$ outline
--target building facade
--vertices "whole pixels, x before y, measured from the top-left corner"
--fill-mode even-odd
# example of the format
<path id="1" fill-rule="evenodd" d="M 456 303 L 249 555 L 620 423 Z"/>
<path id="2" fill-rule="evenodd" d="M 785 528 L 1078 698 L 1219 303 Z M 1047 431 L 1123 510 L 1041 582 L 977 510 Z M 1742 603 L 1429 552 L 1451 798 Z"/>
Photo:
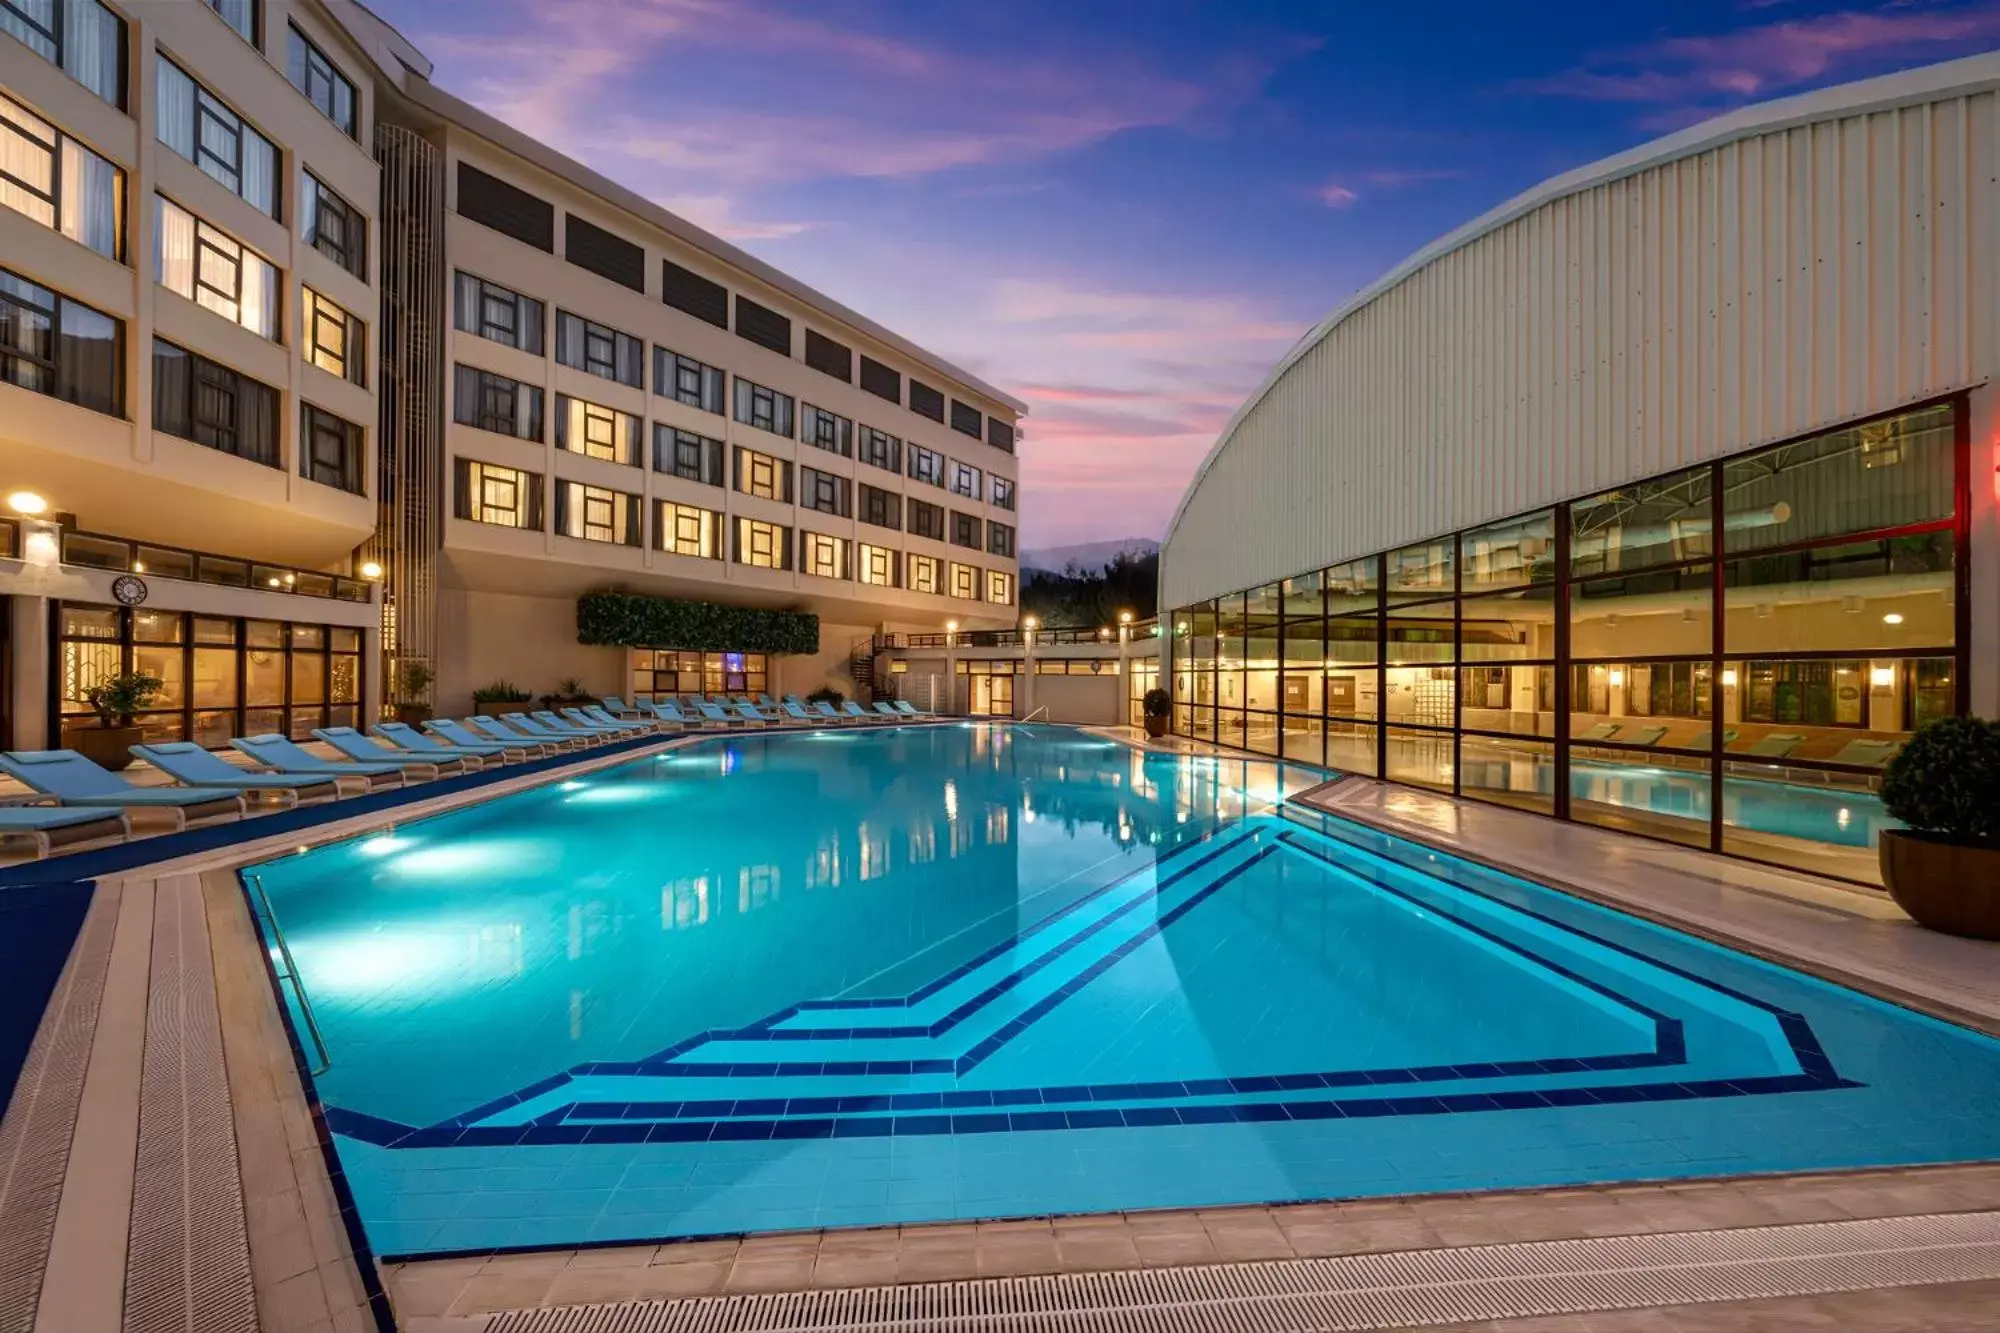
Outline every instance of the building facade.
<path id="1" fill-rule="evenodd" d="M 1182 500 L 1162 555 L 1163 658 L 1179 734 L 1872 883 L 1880 770 L 1913 728 L 1941 715 L 2000 712 L 2000 421 L 1992 381 L 2000 344 L 2000 56 L 1982 56 L 1749 109 L 1545 183 L 1422 251 L 1331 315 L 1292 351 L 1232 420 Z"/>
<path id="2" fill-rule="evenodd" d="M 659 687 L 798 689 L 839 684 L 873 634 L 1011 624 L 1015 613 L 1018 401 L 431 86 L 424 56 L 366 10 L 342 0 L 199 0 L 170 4 L 0 3 L 0 495 L 0 594 L 6 597 L 5 739 L 17 748 L 51 743 L 90 716 L 83 692 L 109 672 L 140 669 L 166 682 L 144 724 L 152 737 L 204 739 L 361 721 L 398 699 L 462 712 L 477 687 L 502 678 L 537 693 L 574 678 L 595 691 Z M 577 596 L 602 590 L 819 616 L 819 651 L 778 657 L 727 641 L 633 645 L 578 642 Z"/>

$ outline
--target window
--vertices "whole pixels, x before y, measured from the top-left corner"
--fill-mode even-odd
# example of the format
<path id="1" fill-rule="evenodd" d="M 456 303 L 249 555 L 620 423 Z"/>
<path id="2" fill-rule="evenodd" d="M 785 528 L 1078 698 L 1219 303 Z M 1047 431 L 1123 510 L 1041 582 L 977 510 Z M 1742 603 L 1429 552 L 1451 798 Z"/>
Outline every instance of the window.
<path id="1" fill-rule="evenodd" d="M 586 541 L 633 546 L 641 545 L 640 497 L 634 495 L 572 481 L 557 480 L 555 491 L 555 530 L 558 534 Z"/>
<path id="2" fill-rule="evenodd" d="M 271 467 L 280 467 L 279 395 L 276 389 L 158 338 L 153 347 L 154 429 Z"/>
<path id="3" fill-rule="evenodd" d="M 990 501 L 995 507 L 1010 511 L 1015 510 L 1015 482 L 995 475 L 989 478 Z"/>
<path id="4" fill-rule="evenodd" d="M 941 454 L 912 443 L 907 446 L 908 474 L 910 478 L 941 488 L 945 485 L 945 472 L 946 458 Z"/>
<path id="5" fill-rule="evenodd" d="M 654 393 L 689 406 L 720 415 L 725 411 L 725 373 L 720 369 L 657 345 L 654 350 Z"/>
<path id="6" fill-rule="evenodd" d="M 124 220 L 126 177 L 122 170 L 4 95 L 0 95 L 0 203 L 116 261 L 124 258 Z"/>
<path id="7" fill-rule="evenodd" d="M 982 475 L 979 469 L 953 459 L 948 466 L 949 490 L 954 494 L 977 500 L 981 498 L 982 488 Z"/>
<path id="8" fill-rule="evenodd" d="M 634 466 L 639 464 L 638 452 L 642 424 L 638 417 L 614 409 L 561 394 L 556 394 L 556 444 L 560 449 L 607 461 Z"/>
<path id="9" fill-rule="evenodd" d="M 863 354 L 860 369 L 860 385 L 864 390 L 893 403 L 902 404 L 902 385 L 900 372 Z"/>
<path id="10" fill-rule="evenodd" d="M 841 517 L 851 517 L 851 482 L 848 478 L 802 466 L 799 470 L 799 489 L 798 502 L 801 507 Z"/>
<path id="11" fill-rule="evenodd" d="M 805 335 L 805 360 L 807 365 L 844 382 L 851 382 L 853 374 L 853 353 L 850 348 L 811 329 L 807 329 Z"/>
<path id="12" fill-rule="evenodd" d="M 644 292 L 644 248 L 570 213 L 565 219 L 565 259 L 570 263 L 635 291 Z"/>
<path id="13" fill-rule="evenodd" d="M 357 99 L 353 83 L 347 79 L 322 51 L 293 26 L 288 29 L 287 75 L 292 84 L 330 120 L 350 137 L 358 137 Z"/>
<path id="14" fill-rule="evenodd" d="M 954 598 L 966 600 L 978 600 L 981 595 L 979 569 L 974 566 L 950 561 L 949 568 L 949 595 Z"/>
<path id="15" fill-rule="evenodd" d="M 790 568 L 790 528 L 739 516 L 735 520 L 735 563 L 761 568 L 785 570 Z"/>
<path id="16" fill-rule="evenodd" d="M 279 152 L 273 143 L 243 120 L 171 60 L 162 55 L 157 59 L 156 102 L 158 140 L 195 165 L 224 187 L 275 220 L 280 214 Z"/>
<path id="17" fill-rule="evenodd" d="M 788 438 L 792 438 L 794 401 L 791 397 L 738 376 L 735 382 L 735 419 L 739 422 Z"/>
<path id="18" fill-rule="evenodd" d="M 558 311 L 556 326 L 558 364 L 583 370 L 591 374 L 637 388 L 644 388 L 643 368 L 644 344 L 628 334 L 563 311 Z"/>
<path id="19" fill-rule="evenodd" d="M 742 493 L 788 503 L 792 502 L 791 477 L 791 462 L 740 447 L 736 451 L 736 490 Z"/>
<path id="20" fill-rule="evenodd" d="M 939 390 L 912 378 L 909 382 L 909 406 L 912 411 L 941 423 L 945 421 L 945 397 Z"/>
<path id="21" fill-rule="evenodd" d="M 935 595 L 942 592 L 942 562 L 935 557 L 913 553 L 908 553 L 905 558 L 908 591 Z"/>
<path id="22" fill-rule="evenodd" d="M 541 507 L 542 477 L 538 474 L 459 457 L 455 462 L 455 517 L 491 525 L 539 531 L 542 527 Z"/>
<path id="23" fill-rule="evenodd" d="M 951 426 L 953 430 L 971 437 L 976 440 L 981 438 L 983 422 L 981 412 L 977 408 L 953 399 L 951 406 Z"/>
<path id="24" fill-rule="evenodd" d="M 735 298 L 735 314 L 736 332 L 743 338 L 787 357 L 791 356 L 791 324 L 789 319 L 766 307 L 739 294 Z"/>
<path id="25" fill-rule="evenodd" d="M 722 442 L 661 423 L 654 423 L 654 471 L 717 487 L 725 484 Z"/>
<path id="26" fill-rule="evenodd" d="M 861 584 L 891 588 L 900 586 L 900 552 L 890 548 L 863 542 L 858 545 L 857 578 Z"/>
<path id="27" fill-rule="evenodd" d="M 155 257 L 156 279 L 168 289 L 267 339 L 278 341 L 280 276 L 276 267 L 223 232 L 160 195 Z"/>
<path id="28" fill-rule="evenodd" d="M 457 171 L 456 210 L 459 215 L 548 253 L 554 254 L 554 208 L 551 203 L 460 160 Z"/>
<path id="29" fill-rule="evenodd" d="M 668 553 L 713 560 L 721 559 L 722 513 L 683 503 L 662 500 L 657 502 L 655 530 L 658 549 Z"/>
<path id="30" fill-rule="evenodd" d="M 906 499 L 908 530 L 912 535 L 943 541 L 945 537 L 945 512 L 943 507 L 912 498 Z"/>
<path id="31" fill-rule="evenodd" d="M 454 421 L 460 424 L 539 443 L 543 440 L 543 389 L 498 374 L 458 364 L 454 377 Z"/>
<path id="32" fill-rule="evenodd" d="M 1010 453 L 1015 452 L 1016 440 L 1016 427 L 995 417 L 988 417 L 987 422 L 987 443 L 991 446 Z"/>
<path id="33" fill-rule="evenodd" d="M 902 498 L 899 494 L 864 484 L 860 488 L 861 513 L 860 521 L 867 524 L 899 530 L 902 525 Z"/>
<path id="34" fill-rule="evenodd" d="M 245 40 L 255 46 L 259 45 L 257 0 L 205 0 L 208 6 Z"/>
<path id="35" fill-rule="evenodd" d="M 764 654 L 735 652 L 682 652 L 663 650 L 640 656 L 635 686 L 654 694 L 733 693 L 760 693 L 768 688 L 768 660 Z"/>
<path id="36" fill-rule="evenodd" d="M 110 316 L 0 268 L 0 381 L 114 416 L 123 415 L 123 324 Z"/>
<path id="37" fill-rule="evenodd" d="M 364 437 L 362 428 L 310 403 L 301 404 L 300 473 L 307 479 L 355 494 L 363 494 Z"/>
<path id="38" fill-rule="evenodd" d="M 860 459 L 864 463 L 896 473 L 901 472 L 902 443 L 899 438 L 865 425 L 860 428 Z"/>
<path id="39" fill-rule="evenodd" d="M 662 259 L 662 299 L 666 305 L 722 329 L 728 329 L 728 293 L 725 287 L 668 260 Z"/>
<path id="40" fill-rule="evenodd" d="M 366 261 L 367 222 L 361 213 L 307 170 L 303 173 L 300 206 L 301 235 L 306 242 L 350 273 L 365 280 L 368 276 Z"/>
<path id="41" fill-rule="evenodd" d="M 953 544 L 975 550 L 982 549 L 982 523 L 978 516 L 954 510 L 951 515 L 951 524 L 950 539 Z"/>
<path id="42" fill-rule="evenodd" d="M 125 25 L 108 7 L 95 0 L 0 0 L 0 31 L 7 32 L 111 104 L 124 110 Z"/>
<path id="43" fill-rule="evenodd" d="M 843 579 L 848 578 L 848 542 L 840 538 L 813 532 L 803 532 L 802 536 L 801 557 L 801 572 L 822 578 Z"/>
<path id="44" fill-rule="evenodd" d="M 1012 559 L 1016 553 L 1016 533 L 1013 527 L 995 522 L 987 522 L 987 553 Z"/>
<path id="45" fill-rule="evenodd" d="M 990 603 L 1001 605 L 1012 605 L 1014 598 L 1014 577 L 1008 572 L 996 570 L 989 570 L 986 574 L 986 600 Z"/>
<path id="46" fill-rule="evenodd" d="M 362 321 L 311 288 L 306 286 L 302 291 L 304 354 L 309 363 L 358 385 L 366 384 L 366 331 Z"/>
<path id="47" fill-rule="evenodd" d="M 459 330 L 536 355 L 543 354 L 544 308 L 542 302 L 464 272 L 457 272 L 454 286 L 454 325 Z"/>
<path id="48" fill-rule="evenodd" d="M 814 447 L 846 457 L 852 457 L 852 438 L 853 422 L 849 419 L 807 404 L 801 408 L 801 440 Z"/>

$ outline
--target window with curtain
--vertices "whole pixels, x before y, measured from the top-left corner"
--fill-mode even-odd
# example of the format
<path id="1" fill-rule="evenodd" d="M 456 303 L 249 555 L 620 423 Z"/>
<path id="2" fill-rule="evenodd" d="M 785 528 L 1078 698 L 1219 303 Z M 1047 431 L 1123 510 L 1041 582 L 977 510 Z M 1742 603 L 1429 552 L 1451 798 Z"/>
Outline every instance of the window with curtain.
<path id="1" fill-rule="evenodd" d="M 218 228 L 198 218 L 164 196 L 157 196 L 158 222 L 155 239 L 156 279 L 170 290 L 272 341 L 279 341 L 279 313 L 280 275 L 274 265 Z"/>
<path id="2" fill-rule="evenodd" d="M 860 429 L 859 459 L 864 463 L 893 472 L 901 472 L 902 443 L 899 438 L 864 424 Z"/>
<path id="3" fill-rule="evenodd" d="M 945 511 L 942 507 L 910 497 L 906 501 L 908 531 L 913 535 L 942 541 L 945 536 Z"/>
<path id="4" fill-rule="evenodd" d="M 1014 599 L 1014 580 L 1012 575 L 1004 571 L 988 570 L 986 577 L 986 600 L 992 604 L 1011 605 Z"/>
<path id="5" fill-rule="evenodd" d="M 288 28 L 287 78 L 324 115 L 351 138 L 358 136 L 358 102 L 354 85 L 317 46 L 303 35 L 295 25 Z"/>
<path id="6" fill-rule="evenodd" d="M 271 467 L 280 467 L 279 392 L 263 383 L 164 340 L 156 338 L 153 351 L 154 429 Z"/>
<path id="7" fill-rule="evenodd" d="M 987 553 L 994 555 L 1010 558 L 1014 557 L 1016 552 L 1015 531 L 1013 527 L 995 522 L 987 522 Z"/>
<path id="8" fill-rule="evenodd" d="M 979 500 L 981 494 L 981 474 L 980 470 L 967 464 L 953 460 L 950 464 L 949 473 L 949 489 L 951 493 Z"/>
<path id="9" fill-rule="evenodd" d="M 735 521 L 735 562 L 753 567 L 784 570 L 790 569 L 790 529 L 784 526 L 738 516 Z"/>
<path id="10" fill-rule="evenodd" d="M 655 531 L 657 547 L 664 552 L 704 559 L 717 560 L 721 558 L 721 538 L 723 515 L 718 512 L 687 504 L 662 500 L 657 503 Z"/>
<path id="11" fill-rule="evenodd" d="M 656 345 L 655 350 L 655 393 L 704 411 L 719 414 L 725 411 L 725 374 L 721 369 Z"/>
<path id="12" fill-rule="evenodd" d="M 304 353 L 309 363 L 358 385 L 366 384 L 366 328 L 360 319 L 310 287 L 302 289 Z"/>
<path id="13" fill-rule="evenodd" d="M 802 466 L 799 470 L 799 486 L 798 503 L 804 508 L 841 517 L 851 516 L 851 481 L 847 478 Z"/>
<path id="14" fill-rule="evenodd" d="M 736 490 L 742 493 L 787 503 L 792 501 L 791 462 L 739 447 L 736 451 Z"/>
<path id="15" fill-rule="evenodd" d="M 454 515 L 461 519 L 491 525 L 538 531 L 542 529 L 541 475 L 461 457 L 455 460 Z"/>
<path id="16" fill-rule="evenodd" d="M 643 388 L 643 342 L 626 333 L 564 311 L 558 311 L 556 329 L 558 363 L 637 388 Z"/>
<path id="17" fill-rule="evenodd" d="M 843 456 L 851 456 L 853 424 L 851 420 L 808 404 L 801 407 L 801 426 L 800 439 L 811 446 Z"/>
<path id="18" fill-rule="evenodd" d="M 459 424 L 540 443 L 543 439 L 543 389 L 498 374 L 458 364 L 454 373 L 454 420 Z"/>
<path id="19" fill-rule="evenodd" d="M 955 598 L 967 600 L 978 600 L 981 595 L 979 583 L 979 570 L 974 566 L 953 562 L 949 566 L 949 595 Z"/>
<path id="20" fill-rule="evenodd" d="M 942 454 L 911 443 L 906 450 L 909 478 L 942 488 L 945 484 L 945 471 L 946 459 Z"/>
<path id="21" fill-rule="evenodd" d="M 793 429 L 794 398 L 738 376 L 735 386 L 735 420 L 768 432 L 791 438 Z"/>
<path id="22" fill-rule="evenodd" d="M 119 417 L 123 415 L 123 324 L 110 316 L 0 268 L 0 381 Z"/>
<path id="23" fill-rule="evenodd" d="M 860 485 L 860 521 L 871 525 L 900 530 L 902 524 L 902 498 L 899 494 L 864 484 Z"/>
<path id="24" fill-rule="evenodd" d="M 982 549 L 981 521 L 978 516 L 952 510 L 950 539 L 953 544 L 975 550 Z"/>
<path id="25" fill-rule="evenodd" d="M 362 214 L 307 170 L 302 175 L 300 206 L 301 235 L 306 242 L 350 273 L 365 280 L 367 276 L 366 257 L 367 223 Z"/>
<path id="26" fill-rule="evenodd" d="M 122 261 L 126 178 L 122 170 L 56 128 L 13 99 L 0 94 L 0 204 L 113 259 Z"/>
<path id="27" fill-rule="evenodd" d="M 0 0 L 0 27 L 112 105 L 124 110 L 125 25 L 111 9 L 97 0 Z"/>
<path id="28" fill-rule="evenodd" d="M 638 466 L 642 423 L 638 417 L 604 406 L 558 393 L 557 397 L 556 444 L 563 450 L 616 463 Z"/>
<path id="29" fill-rule="evenodd" d="M 848 543 L 845 539 L 808 531 L 801 534 L 801 572 L 814 576 L 833 579 L 846 579 L 848 575 Z"/>
<path id="30" fill-rule="evenodd" d="M 631 546 L 641 545 L 639 497 L 614 490 L 561 480 L 556 483 L 556 530 L 559 534 L 583 540 Z"/>
<path id="31" fill-rule="evenodd" d="M 544 307 L 542 302 L 460 270 L 455 274 L 454 297 L 454 325 L 458 330 L 539 356 L 543 354 Z"/>
<path id="32" fill-rule="evenodd" d="M 900 587 L 900 553 L 894 549 L 864 542 L 858 545 L 857 578 L 860 583 L 874 586 L 889 587 Z"/>
<path id="33" fill-rule="evenodd" d="M 654 471 L 711 486 L 725 486 L 723 442 L 661 423 L 654 423 Z"/>
<path id="34" fill-rule="evenodd" d="M 990 488 L 990 503 L 996 507 L 1010 511 L 1015 510 L 1015 482 L 998 476 L 991 476 L 989 480 Z"/>
<path id="35" fill-rule="evenodd" d="M 156 132 L 159 140 L 229 190 L 275 220 L 280 215 L 279 152 L 274 144 L 230 109 L 177 64 L 162 54 L 156 61 Z"/>
<path id="36" fill-rule="evenodd" d="M 364 494 L 363 469 L 365 458 L 365 437 L 361 427 L 310 403 L 301 404 L 301 426 L 299 446 L 301 475 L 309 480 L 355 494 Z"/>
<path id="37" fill-rule="evenodd" d="M 254 46 L 259 45 L 257 0 L 205 0 L 206 4 L 231 28 Z"/>
<path id="38" fill-rule="evenodd" d="M 913 553 L 905 555 L 906 584 L 909 591 L 935 595 L 942 592 L 942 562 L 935 557 Z"/>

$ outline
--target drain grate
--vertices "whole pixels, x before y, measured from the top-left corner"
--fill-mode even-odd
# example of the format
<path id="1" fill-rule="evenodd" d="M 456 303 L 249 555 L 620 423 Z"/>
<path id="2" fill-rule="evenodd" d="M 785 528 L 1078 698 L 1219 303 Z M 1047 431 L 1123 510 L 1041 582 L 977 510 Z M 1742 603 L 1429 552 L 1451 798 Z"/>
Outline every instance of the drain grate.
<path id="1" fill-rule="evenodd" d="M 485 1333 L 1098 1333 L 1327 1333 L 1826 1293 L 2000 1278 L 2000 1213 L 1972 1213 L 1402 1252 L 1329 1258 L 595 1305 L 504 1312 L 493 1316 Z"/>

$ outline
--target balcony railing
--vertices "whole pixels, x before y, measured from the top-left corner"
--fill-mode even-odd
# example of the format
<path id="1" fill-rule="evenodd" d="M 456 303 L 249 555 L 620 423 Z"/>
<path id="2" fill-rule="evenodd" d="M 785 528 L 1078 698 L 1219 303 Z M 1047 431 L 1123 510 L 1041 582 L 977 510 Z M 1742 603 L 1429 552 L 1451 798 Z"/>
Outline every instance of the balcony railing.
<path id="1" fill-rule="evenodd" d="M 362 603 L 371 601 L 371 583 L 344 576 L 64 528 L 61 534 L 61 564 L 140 575 Z M 21 525 L 15 518 L 0 519 L 0 556 L 19 559 L 22 553 Z"/>
<path id="2" fill-rule="evenodd" d="M 874 645 L 876 651 L 931 648 L 1024 648 L 1030 635 L 1036 647 L 1074 645 L 1115 644 L 1118 640 L 1117 632 L 1109 627 L 1055 627 L 1033 630 L 987 630 L 916 634 L 885 634 L 875 636 Z"/>

